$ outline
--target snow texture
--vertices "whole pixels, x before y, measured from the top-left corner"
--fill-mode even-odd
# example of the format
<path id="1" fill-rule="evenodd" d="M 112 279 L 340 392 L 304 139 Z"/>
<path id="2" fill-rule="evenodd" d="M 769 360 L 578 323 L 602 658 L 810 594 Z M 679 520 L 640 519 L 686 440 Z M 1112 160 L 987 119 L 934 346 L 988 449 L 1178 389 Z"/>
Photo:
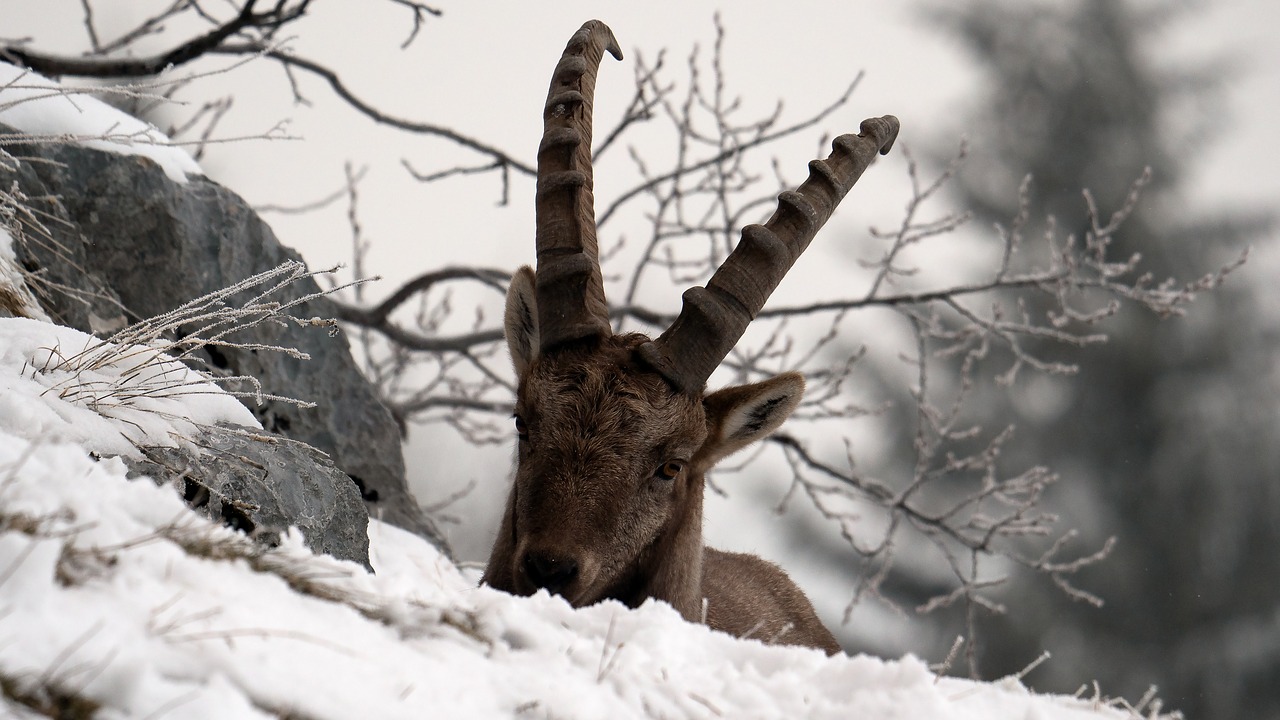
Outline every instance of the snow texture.
<path id="1" fill-rule="evenodd" d="M 71 441 L 99 455 L 118 455 L 141 459 L 137 446 L 176 447 L 181 440 L 195 435 L 200 427 L 223 423 L 261 430 L 261 425 L 246 407 L 192 370 L 153 349 L 139 346 L 119 347 L 73 329 L 25 318 L 0 319 L 0 429 L 34 439 Z"/>
<path id="2" fill-rule="evenodd" d="M 269 551 L 187 509 L 172 488 L 127 478 L 123 461 L 91 457 L 189 433 L 196 423 L 245 420 L 235 400 L 211 386 L 123 407 L 67 401 L 79 381 L 97 389 L 133 375 L 138 357 L 116 352 L 121 361 L 75 375 L 44 370 L 55 347 L 64 355 L 94 341 L 75 331 L 27 319 L 0 319 L 0 684 L 7 688 L 3 708 L 19 713 L 19 697 L 73 695 L 98 704 L 105 718 L 493 718 L 796 718 L 1069 719 L 1133 717 L 1099 702 L 1033 694 L 1013 680 L 987 684 L 935 676 L 918 658 L 884 661 L 864 656 L 828 658 L 818 651 L 738 639 L 684 621 L 666 604 L 649 603 L 633 611 L 611 601 L 578 610 L 545 593 L 522 599 L 479 586 L 423 540 L 387 524 L 370 522 L 372 576 L 355 564 L 309 553 L 296 532 Z M 184 371 L 161 363 L 175 378 Z"/>
<path id="3" fill-rule="evenodd" d="M 60 85 L 34 72 L 0 61 L 0 122 L 33 136 L 42 142 L 74 142 L 86 146 L 119 154 L 144 156 L 158 163 L 169 178 L 178 183 L 185 183 L 187 174 L 203 175 L 197 162 L 155 127 L 104 103 L 87 93 L 104 91 L 100 88 L 77 88 Z"/>

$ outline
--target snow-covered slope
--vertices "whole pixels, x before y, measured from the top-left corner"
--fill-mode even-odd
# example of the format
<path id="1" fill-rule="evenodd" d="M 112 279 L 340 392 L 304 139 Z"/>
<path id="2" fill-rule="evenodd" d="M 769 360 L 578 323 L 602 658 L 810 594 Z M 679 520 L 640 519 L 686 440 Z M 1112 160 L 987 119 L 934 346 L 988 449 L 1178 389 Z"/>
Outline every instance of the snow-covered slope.
<path id="1" fill-rule="evenodd" d="M 120 459 L 93 460 L 88 451 L 104 438 L 131 438 L 144 426 L 148 435 L 179 440 L 196 430 L 190 420 L 234 415 L 235 400 L 205 385 L 200 394 L 170 395 L 161 406 L 120 408 L 84 401 L 94 395 L 49 391 L 48 358 L 51 348 L 79 349 L 93 340 L 72 330 L 23 319 L 0 319 L 0 683 L 6 708 L 17 717 L 34 707 L 96 706 L 108 718 L 642 718 L 1036 718 L 1045 720 L 1132 717 L 1092 701 L 1032 695 L 1015 681 L 987 684 L 937 677 L 913 657 L 891 662 L 865 657 L 827 657 L 815 650 L 767 646 L 686 623 L 667 605 L 652 603 L 633 611 L 613 602 L 576 610 L 557 597 L 517 598 L 476 585 L 427 543 L 390 525 L 370 523 L 374 576 L 353 564 L 311 555 L 295 535 L 269 551 L 188 511 L 172 488 L 127 478 Z M 98 383 L 119 382 L 128 369 L 107 363 L 85 378 Z"/>
<path id="2" fill-rule="evenodd" d="M 75 89 L 63 86 L 31 71 L 0 61 L 0 122 L 34 136 L 41 142 L 73 142 L 119 154 L 145 156 L 157 162 L 169 178 L 180 183 L 186 182 L 186 174 L 203 175 L 202 171 L 194 159 L 153 126 L 118 110 L 88 94 L 95 91 L 102 92 L 102 88 Z"/>

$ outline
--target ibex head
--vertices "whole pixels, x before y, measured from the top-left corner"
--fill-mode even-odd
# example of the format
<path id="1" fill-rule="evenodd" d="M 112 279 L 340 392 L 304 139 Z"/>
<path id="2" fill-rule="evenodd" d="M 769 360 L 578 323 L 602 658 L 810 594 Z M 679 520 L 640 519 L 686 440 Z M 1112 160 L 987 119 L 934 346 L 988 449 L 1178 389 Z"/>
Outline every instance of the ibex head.
<path id="1" fill-rule="evenodd" d="M 739 618 L 724 618 L 734 600 L 712 598 L 728 574 L 706 566 L 732 556 L 702 548 L 701 522 L 704 475 L 718 460 L 769 434 L 786 419 L 801 399 L 805 383 L 796 372 L 704 395 L 706 380 L 736 343 L 765 301 L 878 151 L 886 152 L 897 135 L 897 119 L 888 116 L 863 122 L 861 135 L 836 138 L 831 158 L 810 163 L 810 176 L 798 190 L 781 194 L 779 208 L 765 224 L 745 228 L 740 243 L 704 288 L 686 290 L 681 314 L 658 339 L 611 332 L 598 258 L 592 191 L 591 108 L 596 72 L 605 50 L 622 59 L 615 38 L 605 24 L 591 20 L 571 38 L 555 71 L 544 110 L 544 136 L 538 152 L 536 273 L 527 266 L 515 274 L 508 293 L 504 327 L 518 382 L 515 424 L 519 438 L 516 475 L 484 582 L 510 592 L 529 595 L 541 588 L 561 594 L 577 607 L 612 597 L 633 606 L 650 597 L 667 600 L 691 621 L 706 615 L 712 624 L 732 631 Z M 804 643 L 831 649 L 830 633 L 826 638 Z M 790 588 L 812 615 L 804 596 L 781 576 Z"/>

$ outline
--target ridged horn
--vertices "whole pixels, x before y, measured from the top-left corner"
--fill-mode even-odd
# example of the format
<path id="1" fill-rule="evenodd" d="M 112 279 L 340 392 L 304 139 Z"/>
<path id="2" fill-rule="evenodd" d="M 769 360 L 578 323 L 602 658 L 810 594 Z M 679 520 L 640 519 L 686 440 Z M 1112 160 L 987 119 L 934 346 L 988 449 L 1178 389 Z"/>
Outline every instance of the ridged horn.
<path id="1" fill-rule="evenodd" d="M 745 226 L 739 243 L 714 274 L 705 287 L 693 287 L 684 292 L 682 310 L 671 326 L 656 339 L 637 348 L 641 357 L 679 391 L 690 393 L 700 393 L 710 375 L 730 352 L 779 283 L 875 157 L 890 151 L 900 127 L 897 117 L 887 115 L 862 121 L 859 135 L 845 134 L 833 140 L 833 153 L 826 159 L 809 162 L 809 176 L 797 190 L 781 193 L 777 210 L 765 224 Z"/>
<path id="2" fill-rule="evenodd" d="M 554 72 L 544 108 L 544 133 L 537 155 L 536 226 L 536 293 L 541 351 L 546 351 L 565 342 L 594 336 L 603 338 L 611 333 L 598 256 L 591 161 L 592 107 L 598 67 L 606 50 L 620 61 L 623 55 L 609 26 L 594 19 L 584 24 L 570 39 Z"/>

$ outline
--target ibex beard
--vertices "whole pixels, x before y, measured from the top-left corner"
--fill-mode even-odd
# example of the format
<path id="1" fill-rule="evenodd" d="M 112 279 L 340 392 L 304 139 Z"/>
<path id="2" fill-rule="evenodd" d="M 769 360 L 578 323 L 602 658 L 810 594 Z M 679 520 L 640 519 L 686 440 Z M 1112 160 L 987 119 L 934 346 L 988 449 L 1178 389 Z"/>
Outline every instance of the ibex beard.
<path id="1" fill-rule="evenodd" d="M 745 227 L 742 240 L 704 287 L 687 290 L 680 315 L 658 338 L 612 333 L 598 260 L 590 165 L 591 105 L 598 65 L 605 51 L 622 58 L 610 29 L 590 20 L 570 40 L 554 74 L 544 109 L 544 136 L 538 152 L 536 272 L 526 266 L 514 275 L 507 296 L 504 327 L 518 383 L 515 421 L 519 445 L 515 476 L 483 582 L 525 596 L 545 588 L 579 607 L 612 598 L 634 607 L 651 598 L 668 602 L 685 618 L 743 637 L 839 652 L 840 648 L 800 589 L 777 567 L 757 557 L 705 548 L 701 537 L 705 474 L 720 459 L 768 435 L 785 421 L 801 400 L 805 386 L 800 374 L 786 373 L 763 381 L 705 393 L 706 380 L 734 346 L 771 293 L 876 154 L 886 152 L 896 136 L 899 122 L 890 116 L 864 121 L 861 134 L 837 137 L 830 159 L 811 162 L 809 179 L 795 191 L 781 194 L 779 208 L 766 224 Z"/>

